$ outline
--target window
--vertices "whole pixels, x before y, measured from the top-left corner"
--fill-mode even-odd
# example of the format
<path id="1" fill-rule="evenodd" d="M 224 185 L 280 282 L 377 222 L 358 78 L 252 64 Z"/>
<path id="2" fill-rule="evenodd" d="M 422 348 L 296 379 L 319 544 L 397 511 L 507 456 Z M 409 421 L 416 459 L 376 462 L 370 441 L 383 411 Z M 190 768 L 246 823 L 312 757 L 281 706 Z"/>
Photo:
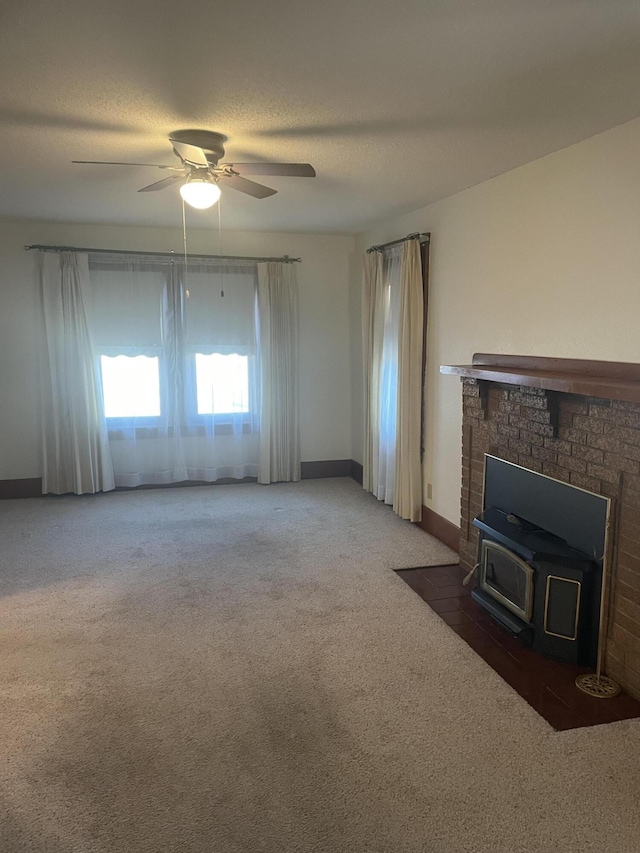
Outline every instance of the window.
<path id="1" fill-rule="evenodd" d="M 134 262 L 109 260 L 103 263 L 98 260 L 92 262 L 89 295 L 93 339 L 96 347 L 101 375 L 105 415 L 110 433 L 121 441 L 123 430 L 135 436 L 135 426 L 146 429 L 160 427 L 168 399 L 165 380 L 166 355 L 163 343 L 163 298 L 166 286 L 167 272 L 165 267 L 151 265 L 145 270 Z"/>
<path id="2" fill-rule="evenodd" d="M 201 435 L 203 430 L 217 435 L 228 434 L 240 429 L 245 435 L 251 433 L 256 425 L 255 355 L 244 347 L 215 347 L 205 344 L 189 346 L 186 358 L 184 426 L 188 430 L 196 428 Z"/>
<path id="3" fill-rule="evenodd" d="M 186 436 L 252 434 L 257 426 L 256 359 L 256 265 L 220 269 L 190 264 L 187 288 L 179 265 L 131 260 L 124 263 L 94 260 L 91 273 L 93 332 L 99 356 L 106 421 L 113 437 L 122 438 L 121 432 L 138 437 L 172 436 L 179 427 Z"/>
<path id="4" fill-rule="evenodd" d="M 191 265 L 188 274 L 189 297 L 185 300 L 185 421 L 187 425 L 219 436 L 236 430 L 248 435 L 256 428 L 256 274 L 254 268 L 234 267 L 225 268 L 216 273 Z"/>
<path id="5" fill-rule="evenodd" d="M 248 356 L 235 353 L 228 354 L 216 353 L 207 354 L 198 352 L 195 356 L 196 394 L 197 415 L 243 414 L 249 412 L 249 387 Z"/>
<path id="6" fill-rule="evenodd" d="M 108 432 L 108 449 L 99 446 L 106 467 L 110 454 L 116 485 L 124 487 L 194 481 L 214 482 L 223 479 L 257 478 L 262 482 L 298 479 L 300 466 L 297 420 L 297 298 L 293 266 L 276 263 L 262 265 L 248 259 L 232 259 L 228 265 L 216 259 L 110 252 L 90 252 L 88 277 L 81 282 L 88 326 L 82 331 L 86 362 L 77 366 L 95 378 L 86 401 L 99 416 L 104 405 L 107 417 L 96 418 L 100 440 Z M 67 421 L 67 407 L 53 413 L 60 422 Z M 86 258 L 81 258 L 80 273 L 86 272 Z M 85 441 L 87 453 L 94 449 Z M 104 400 L 95 399 L 96 389 Z"/>
<path id="7" fill-rule="evenodd" d="M 106 419 L 121 418 L 157 418 L 161 415 L 159 357 L 144 355 L 114 355 L 101 354 L 100 358 L 105 415 Z"/>

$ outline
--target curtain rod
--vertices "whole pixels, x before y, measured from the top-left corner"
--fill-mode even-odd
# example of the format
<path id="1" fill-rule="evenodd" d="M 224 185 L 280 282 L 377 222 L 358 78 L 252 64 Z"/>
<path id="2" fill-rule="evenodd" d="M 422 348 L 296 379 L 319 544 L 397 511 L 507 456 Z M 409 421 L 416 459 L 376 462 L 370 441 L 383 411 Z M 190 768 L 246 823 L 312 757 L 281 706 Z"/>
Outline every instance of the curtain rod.
<path id="1" fill-rule="evenodd" d="M 387 248 L 400 244 L 409 240 L 416 239 L 420 240 L 421 243 L 428 243 L 430 239 L 430 232 L 414 232 L 402 238 L 382 244 L 369 247 L 366 251 L 367 254 L 378 251 L 382 251 Z"/>
<path id="2" fill-rule="evenodd" d="M 173 252 L 158 252 L 87 248 L 33 244 L 24 246 L 25 251 L 36 250 L 56 252 L 66 251 L 87 253 L 133 255 L 161 257 L 171 257 L 179 259 L 184 258 L 184 254 Z M 225 260 L 234 260 L 264 262 L 273 262 L 292 263 L 301 262 L 301 258 L 294 258 L 287 255 L 280 257 L 263 257 L 220 255 L 196 254 L 187 253 L 187 258 L 195 258 Z"/>

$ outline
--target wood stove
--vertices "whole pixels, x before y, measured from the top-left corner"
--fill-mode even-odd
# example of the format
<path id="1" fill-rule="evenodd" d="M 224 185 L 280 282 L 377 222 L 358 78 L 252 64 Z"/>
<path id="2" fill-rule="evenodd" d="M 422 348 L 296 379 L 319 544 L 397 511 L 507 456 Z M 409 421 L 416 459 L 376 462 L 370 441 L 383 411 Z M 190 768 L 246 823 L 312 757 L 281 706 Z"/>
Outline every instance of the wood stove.
<path id="1" fill-rule="evenodd" d="M 480 530 L 479 557 L 477 568 L 477 587 L 471 595 L 504 627 L 541 654 L 577 664 L 594 666 L 597 654 L 598 616 L 597 586 L 598 564 L 587 555 L 569 546 L 565 540 L 518 516 L 496 507 L 490 507 L 473 520 L 473 524 Z"/>

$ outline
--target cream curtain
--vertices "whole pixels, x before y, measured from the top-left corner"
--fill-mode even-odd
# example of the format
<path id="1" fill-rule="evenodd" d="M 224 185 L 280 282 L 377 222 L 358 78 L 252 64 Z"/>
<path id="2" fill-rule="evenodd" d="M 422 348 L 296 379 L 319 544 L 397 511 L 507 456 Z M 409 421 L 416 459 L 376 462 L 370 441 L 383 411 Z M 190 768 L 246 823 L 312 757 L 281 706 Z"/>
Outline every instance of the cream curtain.
<path id="1" fill-rule="evenodd" d="M 145 483 L 166 483 L 192 479 L 212 481 L 224 477 L 257 477 L 260 483 L 300 480 L 300 456 L 298 414 L 298 322 L 296 272 L 291 264 L 227 265 L 214 269 L 202 263 L 189 265 L 189 299 L 180 262 L 121 256 L 91 257 L 69 253 L 41 253 L 39 260 L 45 339 L 42 379 L 43 491 L 86 493 Z M 128 373 L 121 378 L 124 360 Z"/>
<path id="2" fill-rule="evenodd" d="M 402 250 L 398 350 L 397 420 L 396 455 L 396 475 L 393 508 L 399 515 L 412 521 L 421 521 L 422 497 L 422 475 L 421 456 L 423 356 L 424 314 L 423 284 L 419 244 L 417 240 L 409 240 L 402 244 Z"/>
<path id="3" fill-rule="evenodd" d="M 281 481 L 298 481 L 300 477 L 300 458 L 298 412 L 298 335 L 297 284 L 293 265 L 274 262 L 258 264 L 259 369 L 260 373 L 260 447 L 258 469 L 258 482 L 266 484 Z"/>
<path id="4" fill-rule="evenodd" d="M 363 487 L 382 501 L 393 506 L 394 511 L 403 518 L 415 521 L 421 520 L 422 496 L 421 435 L 422 411 L 423 297 L 422 272 L 418 240 L 409 240 L 384 252 L 375 252 L 365 255 L 362 306 L 364 380 L 364 428 Z"/>
<path id="5" fill-rule="evenodd" d="M 60 253 L 40 252 L 38 260 L 44 323 L 44 341 L 42 365 L 41 412 L 43 467 L 43 493 L 63 494 L 71 492 L 81 494 L 112 490 L 115 486 L 103 407 L 100 374 L 93 352 L 85 308 L 85 292 L 89 275 L 87 256 L 68 252 Z"/>
<path id="6" fill-rule="evenodd" d="M 377 252 L 364 255 L 364 269 L 362 295 L 362 326 L 364 385 L 363 487 L 370 492 L 374 491 L 374 474 L 378 467 L 378 444 L 376 439 L 379 433 L 379 367 L 382 350 L 383 313 L 382 292 L 382 254 Z"/>
<path id="7" fill-rule="evenodd" d="M 377 499 L 394 506 L 396 478 L 396 453 L 398 404 L 398 371 L 400 298 L 402 267 L 402 249 L 398 246 L 390 249 L 383 258 L 382 275 L 382 287 L 377 291 L 376 316 L 376 334 L 374 347 L 377 391 L 376 408 L 377 431 L 373 445 L 372 492 Z"/>

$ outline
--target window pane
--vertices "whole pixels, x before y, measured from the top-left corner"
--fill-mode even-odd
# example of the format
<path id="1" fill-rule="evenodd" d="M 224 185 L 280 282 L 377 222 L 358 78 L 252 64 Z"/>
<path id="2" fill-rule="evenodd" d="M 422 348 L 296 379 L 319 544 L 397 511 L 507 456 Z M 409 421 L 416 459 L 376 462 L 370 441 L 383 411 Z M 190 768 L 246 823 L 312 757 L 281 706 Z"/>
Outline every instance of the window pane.
<path id="1" fill-rule="evenodd" d="M 159 357 L 137 356 L 128 356 L 120 355 L 113 357 L 101 355 L 101 363 L 105 414 L 106 418 L 123 417 L 160 417 Z"/>
<path id="2" fill-rule="evenodd" d="M 244 413 L 249 412 L 248 371 L 248 357 L 236 354 L 225 355 L 218 353 L 209 354 L 195 353 L 196 371 L 197 401 L 197 414 L 202 415 Z"/>

